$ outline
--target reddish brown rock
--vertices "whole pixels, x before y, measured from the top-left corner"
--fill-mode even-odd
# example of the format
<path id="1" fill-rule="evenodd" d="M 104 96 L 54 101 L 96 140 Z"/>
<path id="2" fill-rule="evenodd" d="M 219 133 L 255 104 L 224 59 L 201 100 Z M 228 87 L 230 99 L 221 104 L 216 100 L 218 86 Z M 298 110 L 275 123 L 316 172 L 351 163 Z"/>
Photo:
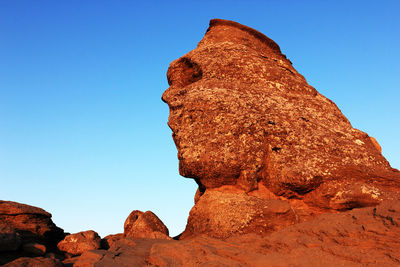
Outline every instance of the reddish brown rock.
<path id="1" fill-rule="evenodd" d="M 44 255 L 43 251 L 47 251 L 52 252 L 57 250 L 56 244 L 65 237 L 64 231 L 56 226 L 51 219 L 51 214 L 40 208 L 15 202 L 7 201 L 0 201 L 0 264 L 4 264 L 13 260 L 19 257 Z M 32 247 L 33 243 L 36 248 Z"/>
<path id="2" fill-rule="evenodd" d="M 122 238 L 114 243 L 112 247 L 108 250 L 94 250 L 84 253 L 75 261 L 74 266 L 84 266 L 113 267 L 146 266 L 150 266 L 147 260 L 151 247 L 155 244 L 161 244 L 173 242 L 178 242 L 165 239 L 143 238 L 138 239 Z"/>
<path id="3" fill-rule="evenodd" d="M 109 235 L 105 237 L 101 240 L 101 245 L 102 249 L 108 249 L 117 241 L 123 238 L 124 236 L 125 235 L 121 233 L 119 234 Z"/>
<path id="4" fill-rule="evenodd" d="M 36 257 L 32 258 L 28 257 L 22 257 L 20 258 L 15 260 L 7 264 L 3 265 L 5 267 L 61 267 L 63 266 L 61 262 L 59 261 L 60 260 L 41 257 Z"/>
<path id="5" fill-rule="evenodd" d="M 397 266 L 400 261 L 400 242 L 398 238 L 400 234 L 400 201 L 385 201 L 376 207 L 369 207 L 338 213 L 323 214 L 305 222 L 287 226 L 281 229 L 264 236 L 252 233 L 245 234 L 222 240 L 201 235 L 188 239 L 178 241 L 174 240 L 150 239 L 135 239 L 123 238 L 119 240 L 108 250 L 98 250 L 86 252 L 75 261 L 76 266 L 198 266 L 302 266 Z"/>
<path id="6" fill-rule="evenodd" d="M 99 249 L 101 246 L 101 239 L 96 232 L 92 230 L 81 232 L 73 234 L 67 235 L 58 245 L 59 250 L 74 256 L 79 255 L 86 251 L 90 250 Z"/>
<path id="7" fill-rule="evenodd" d="M 207 190 L 202 196 L 191 211 L 185 232 L 181 235 L 180 240 L 196 234 L 206 234 L 213 237 L 223 239 L 235 235 L 249 233 L 256 233 L 262 235 L 275 231 L 297 222 L 296 215 L 291 206 L 287 201 L 272 199 L 268 200 L 253 196 L 249 196 L 244 192 L 224 192 L 213 190 Z"/>
<path id="8" fill-rule="evenodd" d="M 360 171 L 364 180 L 375 179 L 377 183 L 387 184 L 397 177 L 389 164 L 377 150 L 368 135 L 352 127 L 334 103 L 317 92 L 293 67 L 291 62 L 282 54 L 278 45 L 259 32 L 234 22 L 222 20 L 212 20 L 205 36 L 195 49 L 177 60 L 171 63 L 167 75 L 170 86 L 163 95 L 163 100 L 167 102 L 170 108 L 169 124 L 173 132 L 173 137 L 179 152 L 180 170 L 182 175 L 196 179 L 201 186 L 208 188 L 229 184 L 252 190 L 257 188 L 257 181 L 261 181 L 277 195 L 300 197 L 327 181 L 352 179 L 353 172 Z"/>
<path id="9" fill-rule="evenodd" d="M 31 242 L 44 244 L 49 247 L 54 247 L 64 236 L 64 231 L 56 226 L 51 219 L 51 214 L 43 210 L 43 209 L 15 202 L 7 201 L 0 201 L 0 225 L 2 228 L 5 224 L 19 235 L 23 243 L 29 243 Z"/>
<path id="10" fill-rule="evenodd" d="M 106 253 L 106 251 L 102 250 L 90 250 L 82 253 L 82 255 L 74 261 L 73 266 L 76 267 L 87 267 L 94 266 L 94 264 L 98 262 L 103 258 Z"/>
<path id="11" fill-rule="evenodd" d="M 275 42 L 253 29 L 235 22 L 213 19 L 204 37 L 195 49 L 170 64 L 167 75 L 170 87 L 164 92 L 162 99 L 169 105 L 170 111 L 168 124 L 173 131 L 172 135 L 178 150 L 180 175 L 195 179 L 200 188 L 196 196 L 196 205 L 190 215 L 187 228 L 192 234 L 203 233 L 202 226 L 194 223 L 214 219 L 201 205 L 202 194 L 213 188 L 218 188 L 229 185 L 245 191 L 249 195 L 261 198 L 287 200 L 301 221 L 322 213 L 348 210 L 353 208 L 375 206 L 382 201 L 399 198 L 400 174 L 392 169 L 377 147 L 376 142 L 365 133 L 354 128 L 333 102 L 316 91 L 294 68 Z M 265 215 L 264 224 L 270 223 Z"/>
<path id="12" fill-rule="evenodd" d="M 374 137 L 370 137 L 371 141 L 377 150 L 381 153 L 382 151 L 382 149 L 378 142 Z"/>
<path id="13" fill-rule="evenodd" d="M 124 224 L 124 236 L 134 238 L 147 238 L 166 239 L 170 239 L 169 232 L 167 228 L 163 223 L 155 214 L 150 211 L 143 212 L 141 211 L 135 210 L 130 213 Z"/>
<path id="14" fill-rule="evenodd" d="M 157 266 L 199 266 L 203 264 L 207 266 L 397 266 L 400 261 L 400 242 L 398 238 L 400 231 L 400 201 L 388 201 L 376 207 L 364 208 L 336 214 L 324 214 L 310 221 L 288 226 L 265 237 L 255 234 L 250 234 L 233 237 L 224 241 L 202 236 L 177 242 L 152 245 L 147 262 Z"/>

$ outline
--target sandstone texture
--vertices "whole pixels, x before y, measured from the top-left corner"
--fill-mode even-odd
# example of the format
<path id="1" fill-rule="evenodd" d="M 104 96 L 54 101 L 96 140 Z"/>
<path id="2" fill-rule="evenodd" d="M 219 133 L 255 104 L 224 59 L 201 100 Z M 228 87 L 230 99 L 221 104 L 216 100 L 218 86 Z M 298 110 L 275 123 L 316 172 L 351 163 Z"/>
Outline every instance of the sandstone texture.
<path id="1" fill-rule="evenodd" d="M 86 231 L 64 237 L 64 232 L 53 224 L 50 214 L 38 208 L 13 202 L 0 201 L 0 264 L 7 266 L 76 266 L 81 267 L 166 266 L 297 266 L 301 267 L 374 266 L 400 266 L 400 172 L 392 168 L 381 153 L 382 149 L 376 139 L 354 128 L 333 102 L 316 91 L 295 69 L 276 43 L 256 30 L 232 21 L 215 19 L 211 21 L 205 36 L 194 50 L 171 63 L 167 75 L 169 86 L 161 98 L 169 105 L 170 113 L 168 124 L 173 131 L 172 136 L 178 150 L 179 170 L 183 176 L 194 179 L 198 187 L 184 232 L 172 239 L 165 224 L 151 211 L 132 211 L 125 222 L 123 234 L 109 235 L 102 239 L 93 231 Z"/>
<path id="2" fill-rule="evenodd" d="M 101 246 L 101 238 L 96 232 L 92 230 L 81 232 L 73 234 L 68 235 L 57 245 L 60 251 L 62 251 L 73 256 L 79 255 L 86 251 L 95 249 L 99 249 Z"/>
<path id="3" fill-rule="evenodd" d="M 190 212 L 190 215 L 186 230 L 180 237 L 182 239 L 195 234 L 205 234 L 221 239 L 229 237 L 235 234 L 256 233 L 262 235 L 275 231 L 297 222 L 296 214 L 290 204 L 286 201 L 275 199 L 265 199 L 253 196 L 249 196 L 244 193 L 236 193 L 207 190 Z"/>
<path id="4" fill-rule="evenodd" d="M 252 196 L 267 199 L 279 199 L 290 204 L 299 221 L 306 220 L 321 213 L 343 211 L 355 208 L 374 206 L 385 200 L 399 199 L 400 172 L 392 168 L 380 152 L 379 144 L 367 134 L 354 128 L 333 102 L 322 95 L 306 82 L 305 78 L 295 70 L 291 62 L 282 52 L 275 42 L 253 29 L 235 22 L 213 19 L 204 37 L 195 49 L 170 64 L 167 75 L 170 87 L 164 92 L 162 99 L 169 105 L 170 111 L 168 124 L 173 131 L 172 135 L 178 150 L 179 168 L 181 175 L 195 180 L 199 186 L 199 191 L 196 195 L 196 204 L 192 211 L 183 237 L 204 233 L 203 222 L 215 219 L 205 204 L 210 202 L 208 191 L 228 186 L 235 187 L 232 192 L 239 189 Z M 227 215 L 238 207 L 240 200 L 232 202 L 231 209 L 221 209 L 220 216 Z M 215 237 L 221 237 L 219 225 L 210 225 L 209 234 Z M 266 216 L 261 220 L 258 225 L 270 225 L 276 217 Z M 248 231 L 244 228 L 236 233 L 251 232 L 254 225 L 248 224 Z M 226 234 L 231 235 L 233 229 L 226 229 Z M 200 200 L 206 195 L 207 201 Z M 265 213 L 260 208 L 259 213 Z"/>
<path id="5" fill-rule="evenodd" d="M 172 129 L 180 160 L 180 171 L 183 176 L 194 178 L 203 188 L 211 188 L 229 184 L 240 186 L 250 191 L 257 188 L 257 182 L 261 181 L 276 195 L 299 198 L 327 183 L 336 184 L 342 181 L 357 180 L 383 187 L 388 187 L 397 181 L 399 174 L 394 171 L 377 149 L 367 134 L 353 128 L 349 122 L 334 103 L 316 91 L 293 67 L 291 62 L 281 52 L 277 44 L 259 32 L 234 22 L 221 20 L 212 20 L 205 36 L 195 49 L 172 63 L 168 70 L 168 79 L 170 86 L 163 94 L 163 99 L 170 107 L 169 125 Z"/>
<path id="6" fill-rule="evenodd" d="M 169 232 L 167 228 L 164 224 L 155 214 L 150 211 L 142 212 L 143 211 L 133 210 L 130 214 L 126 220 L 124 226 L 124 236 L 134 238 L 153 238 L 166 239 L 170 239 Z"/>
<path id="7" fill-rule="evenodd" d="M 178 152 L 180 174 L 195 179 L 199 187 L 194 198 L 195 204 L 190 213 L 185 231 L 175 239 L 159 239 L 154 233 L 168 234 L 166 228 L 152 212 L 133 211 L 125 222 L 124 235 L 108 238 L 113 244 L 106 250 L 90 250 L 76 259 L 75 266 L 331 266 L 400 266 L 400 227 L 399 172 L 391 167 L 381 154 L 381 148 L 375 139 L 352 127 L 334 103 L 320 94 L 297 72 L 276 43 L 255 30 L 231 21 L 212 20 L 204 38 L 195 49 L 171 64 L 167 75 L 170 86 L 162 96 L 170 108 L 169 124 Z"/>

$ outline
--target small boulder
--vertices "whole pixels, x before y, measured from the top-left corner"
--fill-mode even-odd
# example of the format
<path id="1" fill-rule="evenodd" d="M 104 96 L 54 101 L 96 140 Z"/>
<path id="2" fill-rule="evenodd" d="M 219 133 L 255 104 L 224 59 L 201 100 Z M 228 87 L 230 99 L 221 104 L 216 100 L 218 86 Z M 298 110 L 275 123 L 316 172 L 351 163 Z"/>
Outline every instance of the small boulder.
<path id="1" fill-rule="evenodd" d="M 120 233 L 121 234 L 117 234 L 109 235 L 105 237 L 101 240 L 101 248 L 104 249 L 108 249 L 117 241 L 124 237 L 124 234 Z"/>
<path id="2" fill-rule="evenodd" d="M 153 212 L 149 211 L 144 212 L 135 210 L 130 213 L 124 224 L 124 236 L 134 238 L 142 238 L 165 239 L 170 239 L 169 232 L 167 228 L 164 224 Z"/>
<path id="3" fill-rule="evenodd" d="M 0 201 L 0 250 L 5 239 L 16 244 L 18 243 L 16 235 L 18 234 L 23 244 L 30 243 L 38 243 L 45 244 L 47 247 L 54 248 L 59 241 L 63 239 L 65 235 L 63 230 L 56 226 L 51 219 L 52 215 L 44 210 L 40 208 L 15 202 L 7 201 Z M 17 247 L 13 244 L 12 248 Z"/>
<path id="4" fill-rule="evenodd" d="M 68 235 L 59 243 L 57 247 L 62 251 L 71 255 L 75 256 L 80 255 L 84 252 L 89 250 L 100 249 L 101 245 L 101 239 L 99 235 L 93 230 L 88 230 L 90 231 L 86 231 Z"/>

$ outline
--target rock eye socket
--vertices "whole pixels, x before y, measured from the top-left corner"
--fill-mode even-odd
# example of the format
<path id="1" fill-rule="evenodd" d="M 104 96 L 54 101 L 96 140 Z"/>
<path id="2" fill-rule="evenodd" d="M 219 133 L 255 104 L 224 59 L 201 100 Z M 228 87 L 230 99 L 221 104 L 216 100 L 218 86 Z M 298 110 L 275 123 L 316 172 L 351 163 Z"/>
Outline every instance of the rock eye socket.
<path id="1" fill-rule="evenodd" d="M 199 65 L 188 58 L 184 57 L 177 61 L 177 62 L 170 66 L 167 74 L 168 82 L 170 86 L 174 85 L 175 86 L 184 87 L 201 79 L 203 74 L 203 73 Z"/>

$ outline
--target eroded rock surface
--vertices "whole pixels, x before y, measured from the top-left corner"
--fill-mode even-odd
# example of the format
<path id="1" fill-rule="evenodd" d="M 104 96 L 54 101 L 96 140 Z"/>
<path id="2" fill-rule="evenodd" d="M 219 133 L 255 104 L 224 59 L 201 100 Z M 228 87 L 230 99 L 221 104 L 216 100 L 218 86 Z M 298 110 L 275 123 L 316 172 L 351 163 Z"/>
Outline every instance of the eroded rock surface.
<path id="1" fill-rule="evenodd" d="M 334 103 L 316 91 L 293 67 L 291 62 L 282 54 L 278 45 L 267 37 L 252 29 L 234 22 L 221 20 L 212 20 L 205 36 L 195 49 L 172 63 L 168 71 L 168 79 L 170 86 L 163 95 L 163 100 L 167 102 L 170 108 L 169 122 L 179 154 L 181 174 L 187 177 L 194 178 L 205 188 L 217 187 L 228 184 L 236 185 L 252 190 L 257 188 L 257 181 L 262 181 L 273 192 L 278 195 L 300 197 L 316 189 L 323 183 L 354 179 L 359 179 L 368 182 L 372 181 L 383 186 L 392 184 L 392 180 L 399 177 L 376 148 L 367 134 L 353 128 L 349 122 Z"/>
<path id="2" fill-rule="evenodd" d="M 99 249 L 101 246 L 101 238 L 96 232 L 92 230 L 87 230 L 89 231 L 85 231 L 73 234 L 67 235 L 58 245 L 59 250 L 73 256 L 80 255 L 84 252 L 90 250 Z"/>
<path id="3" fill-rule="evenodd" d="M 204 37 L 195 49 L 170 64 L 167 75 L 170 87 L 164 92 L 162 99 L 169 105 L 170 113 L 168 124 L 173 132 L 173 138 L 178 150 L 180 175 L 195 179 L 200 188 L 196 196 L 196 205 L 192 210 L 187 228 L 192 233 L 203 233 L 200 226 L 192 225 L 197 221 L 213 220 L 207 210 L 201 208 L 203 193 L 216 188 L 220 188 L 228 185 L 245 191 L 249 195 L 261 198 L 276 199 L 290 203 L 301 221 L 315 214 L 348 210 L 361 207 L 375 206 L 382 201 L 399 198 L 400 173 L 391 167 L 381 153 L 379 144 L 365 133 L 354 128 L 333 102 L 322 95 L 306 82 L 303 76 L 299 74 L 275 42 L 255 30 L 232 21 L 212 20 Z M 271 223 L 265 218 L 264 224 Z"/>
<path id="4" fill-rule="evenodd" d="M 180 173 L 195 180 L 199 185 L 185 231 L 175 240 L 168 237 L 168 229 L 154 213 L 134 210 L 126 219 L 123 234 L 109 235 L 102 240 L 92 231 L 67 236 L 58 246 L 68 256 L 62 263 L 69 266 L 265 266 L 400 266 L 400 205 L 399 194 L 400 171 L 391 168 L 382 155 L 378 141 L 353 127 L 334 103 L 320 94 L 297 72 L 276 43 L 257 31 L 232 21 L 212 20 L 206 34 L 196 48 L 170 65 L 167 76 L 170 86 L 163 96 L 170 108 L 169 122 L 178 151 Z M 46 253 L 36 238 L 27 238 L 7 224 L 1 223 L 0 231 L 0 253 L 17 253 L 23 248 L 42 254 Z M 39 223 L 50 215 L 41 209 L 0 202 L 0 222 L 9 222 L 10 217 L 35 214 Z M 58 259 L 34 258 L 21 258 L 5 266 L 60 266 Z M 17 219 L 14 225 L 22 225 L 30 231 L 43 233 L 41 224 L 33 230 Z"/>
<path id="5" fill-rule="evenodd" d="M 204 234 L 218 238 L 226 238 L 236 234 L 255 233 L 262 235 L 275 231 L 297 222 L 296 214 L 290 204 L 286 201 L 275 199 L 265 199 L 253 196 L 249 196 L 244 192 L 240 193 L 236 192 L 228 192 L 212 190 L 207 190 L 192 209 L 190 215 L 186 230 L 180 238 L 183 239 L 193 235 Z"/>
<path id="6" fill-rule="evenodd" d="M 64 231 L 55 225 L 51 219 L 51 214 L 40 208 L 15 202 L 7 201 L 0 201 L 0 264 L 3 264 L 19 257 L 44 255 L 48 251 L 55 251 L 57 243 L 64 238 Z"/>
<path id="7" fill-rule="evenodd" d="M 400 201 L 386 201 L 375 207 L 369 207 L 338 213 L 326 213 L 308 221 L 288 226 L 264 236 L 254 233 L 250 233 L 234 236 L 223 240 L 201 235 L 183 240 L 139 239 L 123 238 L 119 240 L 108 250 L 95 250 L 86 252 L 79 257 L 73 266 L 261 266 L 322 266 L 326 267 L 335 266 L 398 266 L 400 262 L 400 242 L 398 238 L 400 234 Z"/>
<path id="8" fill-rule="evenodd" d="M 117 241 L 123 238 L 124 236 L 124 234 L 120 233 L 121 234 L 117 234 L 109 235 L 105 237 L 101 240 L 101 247 L 104 249 L 108 249 Z"/>
<path id="9" fill-rule="evenodd" d="M 130 214 L 126 220 L 124 226 L 124 236 L 134 238 L 153 238 L 170 239 L 169 234 L 168 228 L 164 224 L 153 212 L 149 211 L 144 212 L 135 210 L 130 213 Z"/>

